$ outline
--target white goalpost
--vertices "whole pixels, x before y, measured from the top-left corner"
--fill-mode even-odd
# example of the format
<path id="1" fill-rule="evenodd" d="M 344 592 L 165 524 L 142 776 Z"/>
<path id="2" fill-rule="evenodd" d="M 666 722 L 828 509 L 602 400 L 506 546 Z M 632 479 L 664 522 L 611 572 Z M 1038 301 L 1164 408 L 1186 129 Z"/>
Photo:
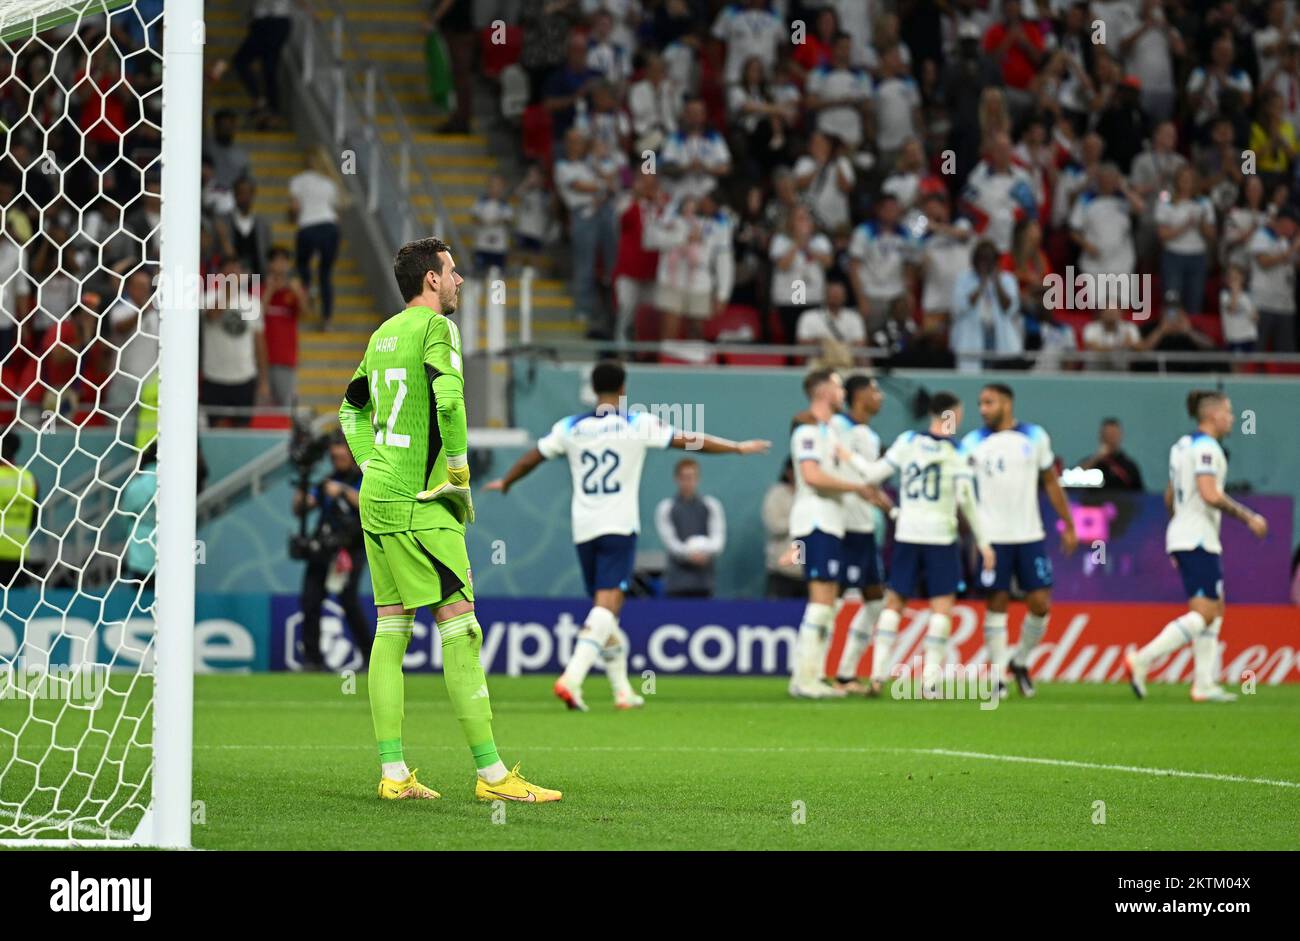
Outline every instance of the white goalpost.
<path id="1" fill-rule="evenodd" d="M 10 437 L 0 461 L 0 846 L 191 846 L 191 826 L 200 233 L 204 21 L 202 0 L 0 0 L 0 441 Z"/>

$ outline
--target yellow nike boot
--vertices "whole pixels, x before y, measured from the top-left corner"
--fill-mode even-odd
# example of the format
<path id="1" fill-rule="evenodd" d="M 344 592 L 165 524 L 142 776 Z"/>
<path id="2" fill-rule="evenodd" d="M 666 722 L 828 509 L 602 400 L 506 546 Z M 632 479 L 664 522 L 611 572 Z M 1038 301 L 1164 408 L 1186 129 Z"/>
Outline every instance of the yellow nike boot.
<path id="1" fill-rule="evenodd" d="M 477 781 L 476 796 L 479 800 L 486 801 L 502 800 L 528 803 L 558 801 L 562 799 L 562 793 L 557 790 L 548 789 L 529 783 L 519 773 L 518 762 L 503 780 L 490 784 L 480 777 Z"/>
<path id="2" fill-rule="evenodd" d="M 381 799 L 390 800 L 417 799 L 438 799 L 441 795 L 436 791 L 424 785 L 417 781 L 414 769 L 404 781 L 395 781 L 382 776 L 378 788 L 378 795 Z"/>

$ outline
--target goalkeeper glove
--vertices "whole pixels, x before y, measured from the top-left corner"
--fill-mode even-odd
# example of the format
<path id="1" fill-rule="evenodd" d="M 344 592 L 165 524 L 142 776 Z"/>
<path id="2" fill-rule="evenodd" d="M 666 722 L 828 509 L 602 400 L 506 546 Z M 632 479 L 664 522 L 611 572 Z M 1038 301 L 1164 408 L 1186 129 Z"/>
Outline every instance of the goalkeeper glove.
<path id="1" fill-rule="evenodd" d="M 417 499 L 422 502 L 430 502 L 436 500 L 441 500 L 451 505 L 459 521 L 466 524 L 474 523 L 475 515 L 469 486 L 458 486 L 449 481 L 432 490 L 422 491 L 417 495 Z"/>
<path id="2" fill-rule="evenodd" d="M 447 464 L 448 482 L 458 487 L 468 488 L 470 476 L 466 455 L 459 455 L 454 457 L 448 457 Z"/>

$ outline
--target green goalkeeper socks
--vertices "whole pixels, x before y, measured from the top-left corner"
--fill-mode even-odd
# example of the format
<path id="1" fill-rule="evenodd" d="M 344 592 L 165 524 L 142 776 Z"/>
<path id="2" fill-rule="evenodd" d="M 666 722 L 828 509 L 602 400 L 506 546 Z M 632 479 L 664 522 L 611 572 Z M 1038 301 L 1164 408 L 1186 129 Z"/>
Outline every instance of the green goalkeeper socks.
<path id="1" fill-rule="evenodd" d="M 402 662 L 412 634 L 414 615 L 391 615 L 378 618 L 368 674 L 368 687 L 372 717 L 381 763 L 390 764 L 404 762 L 401 736 L 404 713 L 404 679 L 402 671 Z"/>
<path id="2" fill-rule="evenodd" d="M 500 761 L 492 734 L 492 714 L 486 680 L 480 657 L 482 633 L 474 612 L 470 611 L 437 624 L 441 638 L 444 679 L 452 706 L 473 756 L 477 769 L 489 768 Z"/>

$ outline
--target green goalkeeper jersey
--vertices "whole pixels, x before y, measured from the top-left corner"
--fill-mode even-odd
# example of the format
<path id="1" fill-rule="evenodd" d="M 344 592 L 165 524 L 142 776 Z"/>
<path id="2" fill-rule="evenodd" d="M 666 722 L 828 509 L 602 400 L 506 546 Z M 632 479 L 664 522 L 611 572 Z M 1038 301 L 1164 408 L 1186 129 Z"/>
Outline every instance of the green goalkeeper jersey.
<path id="1" fill-rule="evenodd" d="M 340 423 L 354 457 L 364 470 L 360 496 L 361 527 L 375 534 L 443 528 L 464 532 L 464 525 L 450 506 L 440 501 L 419 502 L 416 494 L 438 487 L 447 480 L 447 458 L 466 454 L 467 446 L 460 337 L 457 326 L 445 316 L 427 307 L 409 307 L 385 321 L 371 336 L 364 355 L 348 387 L 339 412 Z"/>

